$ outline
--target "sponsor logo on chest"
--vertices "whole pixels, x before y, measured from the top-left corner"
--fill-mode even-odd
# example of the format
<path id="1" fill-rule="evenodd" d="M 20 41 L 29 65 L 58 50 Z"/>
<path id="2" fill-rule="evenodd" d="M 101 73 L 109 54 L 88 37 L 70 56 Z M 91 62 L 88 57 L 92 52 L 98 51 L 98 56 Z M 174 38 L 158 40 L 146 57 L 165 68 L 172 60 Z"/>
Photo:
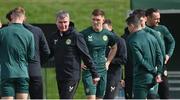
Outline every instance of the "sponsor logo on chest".
<path id="1" fill-rule="evenodd" d="M 93 38 L 90 34 L 88 37 L 88 41 L 93 41 Z"/>
<path id="2" fill-rule="evenodd" d="M 107 41 L 108 39 L 107 35 L 103 35 L 102 37 L 103 41 Z M 88 41 L 93 41 L 93 36 L 89 35 L 88 37 Z"/>

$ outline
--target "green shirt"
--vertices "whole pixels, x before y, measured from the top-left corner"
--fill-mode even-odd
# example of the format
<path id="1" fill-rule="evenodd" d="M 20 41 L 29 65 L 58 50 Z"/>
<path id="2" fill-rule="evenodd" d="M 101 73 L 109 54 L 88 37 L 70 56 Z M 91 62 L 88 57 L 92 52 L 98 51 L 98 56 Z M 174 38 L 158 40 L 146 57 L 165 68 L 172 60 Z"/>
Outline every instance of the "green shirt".
<path id="1" fill-rule="evenodd" d="M 133 83 L 134 85 L 138 85 L 152 83 L 154 79 L 155 76 L 159 73 L 161 73 L 163 62 L 163 57 L 158 43 L 155 37 L 154 37 L 143 30 L 141 30 L 134 33 L 132 33 L 128 39 L 128 53 L 131 52 L 131 57 L 129 57 L 131 60 L 133 64 Z M 156 68 L 157 66 L 157 70 Z"/>
<path id="2" fill-rule="evenodd" d="M 30 61 L 33 59 L 34 55 L 34 49 L 35 51 L 34 44 L 34 38 L 32 33 L 26 29 L 24 28 L 22 24 L 13 23 L 6 27 L 1 29 L 0 32 L 0 61 L 1 77 L 2 79 L 7 78 L 13 78 L 28 77 L 28 68 L 27 70 L 28 65 L 28 61 Z"/>
<path id="3" fill-rule="evenodd" d="M 151 28 L 157 31 L 158 31 L 159 34 L 161 34 L 161 38 L 163 41 L 165 45 L 165 50 L 166 54 L 170 56 L 171 57 L 173 53 L 175 46 L 175 41 L 173 37 L 167 28 L 168 27 L 166 27 L 162 25 L 158 25 L 158 26 L 153 27 L 149 27 Z"/>
<path id="4" fill-rule="evenodd" d="M 83 35 L 89 50 L 89 52 L 98 71 L 99 72 L 104 71 L 106 70 L 105 65 L 106 61 L 105 52 L 108 45 L 111 46 L 115 45 L 116 39 L 115 35 L 109 31 L 105 29 L 103 29 L 103 30 L 99 32 L 95 32 L 92 27 L 88 27 L 88 28 L 84 30 L 81 32 Z"/>
<path id="5" fill-rule="evenodd" d="M 166 55 L 165 50 L 165 46 L 164 42 L 161 38 L 161 34 L 159 34 L 159 32 L 148 27 L 146 27 L 145 26 L 144 31 L 149 33 L 154 36 L 157 40 L 162 53 L 164 58 L 165 58 L 165 53 Z"/>

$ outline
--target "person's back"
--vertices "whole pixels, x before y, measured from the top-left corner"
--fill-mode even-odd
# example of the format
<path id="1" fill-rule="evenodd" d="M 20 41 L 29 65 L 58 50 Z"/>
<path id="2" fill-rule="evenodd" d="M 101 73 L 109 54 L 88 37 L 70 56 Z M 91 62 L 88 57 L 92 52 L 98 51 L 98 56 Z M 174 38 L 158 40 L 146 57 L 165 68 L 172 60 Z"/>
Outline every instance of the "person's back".
<path id="1" fill-rule="evenodd" d="M 135 67 L 134 68 L 134 77 L 136 77 L 134 81 L 133 80 L 134 84 L 140 85 L 139 84 L 139 83 L 144 82 L 147 84 L 148 83 L 152 83 L 154 78 L 153 77 L 155 76 L 152 76 L 157 74 L 157 73 L 155 69 L 156 63 L 156 49 L 157 41 L 152 35 L 148 34 L 144 31 L 140 31 L 136 33 L 133 33 L 135 34 L 131 37 L 131 41 L 130 39 L 129 44 L 135 47 L 136 46 L 137 46 L 136 49 L 133 49 L 132 53 L 133 52 L 138 52 L 134 50 L 138 49 L 139 49 L 143 56 L 143 59 L 148 62 L 145 62 L 151 64 L 148 66 L 144 66 L 142 67 L 142 65 L 141 61 L 137 61 L 140 59 L 132 58 L 137 60 L 134 60 L 133 65 L 137 66 Z M 145 73 L 148 75 L 143 76 L 139 74 L 141 74 L 147 71 L 150 73 Z M 145 67 L 147 68 L 142 68 Z M 141 70 L 138 69 L 140 68 Z M 138 66 L 140 67 L 137 67 Z"/>
<path id="2" fill-rule="evenodd" d="M 30 79 L 29 84 L 30 82 L 29 90 L 29 94 L 31 99 L 43 99 L 43 84 L 42 79 L 41 66 L 47 59 L 50 53 L 49 47 L 47 43 L 46 39 L 43 32 L 40 28 L 27 23 L 23 23 L 23 26 L 31 32 L 33 33 L 35 44 L 35 56 L 32 62 L 28 63 L 28 70 Z"/>
<path id="3" fill-rule="evenodd" d="M 144 31 L 149 33 L 154 36 L 157 40 L 159 44 L 161 51 L 165 59 L 165 48 L 163 40 L 161 38 L 161 34 L 159 34 L 159 32 L 146 26 L 144 29 Z"/>
<path id="4" fill-rule="evenodd" d="M 33 33 L 35 44 L 35 56 L 32 63 L 31 61 L 29 64 L 29 75 L 32 76 L 41 76 L 41 64 L 42 64 L 47 60 L 48 56 L 50 53 L 49 47 L 48 45 L 45 37 L 44 34 L 40 28 L 27 23 L 23 23 L 23 26 L 31 32 Z M 43 58 L 41 56 L 42 54 Z"/>
<path id="5" fill-rule="evenodd" d="M 32 61 L 34 57 L 34 38 L 32 33 L 23 27 L 25 26 L 22 25 L 24 18 L 25 20 L 25 11 L 22 7 L 18 7 L 13 10 L 12 11 L 12 23 L 8 26 L 0 30 L 0 59 L 1 75 L 1 83 L 0 87 L 1 89 L 1 93 L 2 99 L 13 99 L 15 95 L 16 99 L 27 99 L 28 97 L 28 87 L 29 83 L 28 82 L 29 78 L 28 73 L 28 62 Z"/>
<path id="6" fill-rule="evenodd" d="M 30 59 L 28 58 L 33 58 L 34 54 L 31 54 L 32 50 L 33 51 L 31 47 L 29 47 L 29 44 L 33 44 L 35 42 L 31 42 L 34 40 L 32 33 L 31 33 L 26 29 L 24 28 L 22 24 L 13 23 L 7 27 L 3 28 L 0 32 L 1 36 L 1 43 L 0 48 L 1 46 L 0 58 L 4 58 L 0 60 L 1 62 L 1 71 L 3 72 L 7 72 L 1 74 L 3 78 L 16 77 L 28 77 L 27 66 Z M 31 55 L 27 55 L 27 51 L 31 51 L 30 54 Z M 23 73 L 20 72 L 23 70 Z M 11 70 L 12 68 L 12 72 L 10 72 Z M 12 66 L 13 64 L 13 68 Z"/>
<path id="7" fill-rule="evenodd" d="M 155 76 L 159 74 L 157 73 L 163 73 L 161 72 L 162 70 L 161 66 L 162 64 L 162 56 L 157 53 L 161 54 L 159 46 L 156 39 L 151 35 L 141 30 L 142 31 L 136 32 L 138 33 L 133 33 L 133 34 L 128 43 L 129 43 L 132 54 L 132 59 L 134 68 L 133 71 L 133 90 L 135 94 L 135 97 L 133 98 L 140 98 L 136 95 L 139 95 L 137 90 L 144 85 L 148 85 L 149 87 L 149 88 L 155 85 Z M 161 56 L 161 60 L 157 60 L 159 56 Z M 156 66 L 158 66 L 157 70 L 156 67 Z M 158 53 L 157 52 L 158 50 Z"/>
<path id="8" fill-rule="evenodd" d="M 159 74 L 161 73 L 163 57 L 158 43 L 155 37 L 148 33 L 143 30 L 140 23 L 140 19 L 136 16 L 129 16 L 126 21 L 128 25 L 128 30 L 129 30 L 131 34 L 128 38 L 127 44 L 129 56 L 129 59 L 128 59 L 133 65 L 133 88 L 134 98 L 137 99 L 146 99 L 148 94 L 149 89 L 155 85 L 155 82 L 161 82 L 161 78 Z"/>

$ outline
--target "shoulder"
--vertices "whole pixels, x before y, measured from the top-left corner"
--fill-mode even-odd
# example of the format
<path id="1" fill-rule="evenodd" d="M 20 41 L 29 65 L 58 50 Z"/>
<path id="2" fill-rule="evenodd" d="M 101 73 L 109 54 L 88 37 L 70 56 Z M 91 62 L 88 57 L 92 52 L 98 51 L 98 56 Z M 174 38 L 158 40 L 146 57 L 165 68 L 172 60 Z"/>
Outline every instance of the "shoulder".
<path id="1" fill-rule="evenodd" d="M 2 28 L 1 27 L 0 32 L 1 32 L 6 30 L 10 27 L 6 26 Z"/>
<path id="2" fill-rule="evenodd" d="M 161 32 L 168 34 L 170 33 L 167 27 L 163 25 L 159 25 L 158 27 Z"/>
<path id="3" fill-rule="evenodd" d="M 75 31 L 74 30 L 73 37 L 74 38 L 77 40 L 80 40 L 84 38 L 84 35 L 79 32 Z"/>
<path id="4" fill-rule="evenodd" d="M 41 28 L 38 27 L 27 23 L 26 23 L 23 24 L 25 28 L 33 32 L 43 33 L 42 32 Z"/>
<path id="5" fill-rule="evenodd" d="M 124 42 L 125 42 L 125 39 L 121 37 L 117 37 L 119 38 L 119 41 Z"/>
<path id="6" fill-rule="evenodd" d="M 115 33 L 108 31 L 110 30 L 104 29 L 103 28 L 102 33 L 109 35 L 114 35 Z"/>
<path id="7" fill-rule="evenodd" d="M 92 31 L 92 27 L 89 27 L 85 29 L 80 32 L 82 35 L 83 33 L 83 35 Z"/>
<path id="8" fill-rule="evenodd" d="M 164 25 L 159 25 L 160 28 L 168 28 Z"/>

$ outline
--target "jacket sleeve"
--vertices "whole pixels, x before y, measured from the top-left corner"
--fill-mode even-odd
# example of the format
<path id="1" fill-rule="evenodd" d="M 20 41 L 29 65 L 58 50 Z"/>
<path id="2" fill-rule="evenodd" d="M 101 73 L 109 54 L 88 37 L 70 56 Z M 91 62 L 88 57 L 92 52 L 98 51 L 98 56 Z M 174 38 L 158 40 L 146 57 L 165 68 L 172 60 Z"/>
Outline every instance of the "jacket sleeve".
<path id="1" fill-rule="evenodd" d="M 79 50 L 81 57 L 85 65 L 89 68 L 93 78 L 95 78 L 99 77 L 95 66 L 94 66 L 92 58 L 90 57 L 88 49 L 85 41 L 82 35 L 78 34 L 77 37 L 77 46 Z"/>
<path id="2" fill-rule="evenodd" d="M 158 42 L 154 42 L 156 43 L 156 62 L 157 70 L 157 74 L 159 74 L 163 73 L 163 62 L 164 62 L 162 53 L 159 45 Z"/>
<path id="3" fill-rule="evenodd" d="M 156 31 L 152 29 L 151 28 L 150 32 L 157 40 L 161 51 L 164 57 L 165 57 L 165 46 L 160 36 L 161 35 L 158 35 L 157 31 Z"/>
<path id="4" fill-rule="evenodd" d="M 34 60 L 35 54 L 35 43 L 33 35 L 33 33 L 30 38 L 28 47 L 27 52 L 28 62 L 32 62 Z"/>
<path id="5" fill-rule="evenodd" d="M 127 49 L 125 40 L 123 38 L 119 38 L 119 41 L 117 43 L 118 49 L 116 53 L 116 55 L 112 61 L 111 63 L 116 64 L 125 64 L 127 61 Z"/>
<path id="6" fill-rule="evenodd" d="M 52 33 L 52 34 L 48 36 L 47 40 L 50 51 L 50 54 L 48 58 L 52 58 L 54 55 L 54 35 L 53 37 L 54 33 Z"/>
<path id="7" fill-rule="evenodd" d="M 40 36 L 39 45 L 41 58 L 41 62 L 42 64 L 47 61 L 47 59 L 50 54 L 50 50 L 46 39 L 42 30 L 40 28 L 39 30 Z"/>
<path id="8" fill-rule="evenodd" d="M 120 54 L 121 64 L 125 64 L 127 61 L 127 49 L 125 40 L 122 38 L 120 38 L 120 50 L 119 54 L 120 52 L 119 56 Z"/>
<path id="9" fill-rule="evenodd" d="M 167 27 L 164 26 L 164 33 L 165 33 L 164 37 L 166 48 L 166 54 L 167 54 L 171 57 L 173 53 L 175 46 L 175 41 L 172 35 L 167 28 Z"/>

